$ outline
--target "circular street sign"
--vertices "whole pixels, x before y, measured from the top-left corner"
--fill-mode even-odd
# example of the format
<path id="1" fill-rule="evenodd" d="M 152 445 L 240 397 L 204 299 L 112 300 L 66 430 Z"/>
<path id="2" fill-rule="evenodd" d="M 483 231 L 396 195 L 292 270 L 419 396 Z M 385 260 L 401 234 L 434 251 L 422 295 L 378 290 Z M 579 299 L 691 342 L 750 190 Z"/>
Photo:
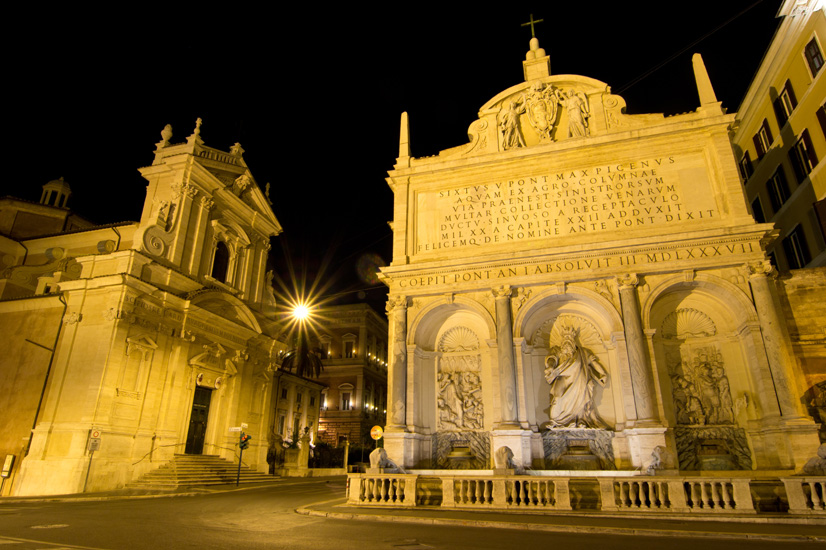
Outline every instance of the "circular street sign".
<path id="1" fill-rule="evenodd" d="M 91 438 L 100 438 L 101 433 L 99 429 L 93 429 L 91 433 Z"/>
<path id="2" fill-rule="evenodd" d="M 372 439 L 377 440 L 382 438 L 383 434 L 383 430 L 381 426 L 376 425 L 371 428 L 370 434 Z"/>

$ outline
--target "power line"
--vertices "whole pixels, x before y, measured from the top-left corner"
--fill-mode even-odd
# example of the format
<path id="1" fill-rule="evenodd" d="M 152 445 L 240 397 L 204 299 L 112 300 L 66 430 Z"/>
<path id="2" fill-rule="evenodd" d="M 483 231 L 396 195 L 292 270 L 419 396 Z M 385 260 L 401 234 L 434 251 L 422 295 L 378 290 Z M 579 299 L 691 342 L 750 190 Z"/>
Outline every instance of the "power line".
<path id="1" fill-rule="evenodd" d="M 758 0 L 720 25 L 683 48 L 657 65 L 633 79 L 614 92 L 620 94 L 635 85 L 655 72 L 710 36 L 740 17 L 755 7 L 763 2 L 763 0 Z"/>

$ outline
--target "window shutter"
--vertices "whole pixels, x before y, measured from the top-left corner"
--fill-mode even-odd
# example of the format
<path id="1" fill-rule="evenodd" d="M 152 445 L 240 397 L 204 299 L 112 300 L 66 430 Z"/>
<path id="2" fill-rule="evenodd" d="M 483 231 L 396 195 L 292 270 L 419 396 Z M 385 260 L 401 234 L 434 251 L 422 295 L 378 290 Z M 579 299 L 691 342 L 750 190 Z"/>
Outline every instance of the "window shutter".
<path id="1" fill-rule="evenodd" d="M 792 86 L 790 80 L 787 80 L 784 87 L 790 99 L 793 109 L 797 107 L 797 102 L 795 94 Z"/>
<path id="2" fill-rule="evenodd" d="M 813 168 L 818 164 L 818 160 L 814 150 L 813 145 L 811 140 L 807 128 L 803 133 L 802 138 L 804 141 L 811 164 Z"/>
<path id="3" fill-rule="evenodd" d="M 763 151 L 762 145 L 759 138 L 759 134 L 755 134 L 753 137 L 753 141 L 755 146 L 758 158 L 758 159 L 762 157 L 765 152 L 766 151 Z"/>
<path id="4" fill-rule="evenodd" d="M 782 99 L 783 98 L 779 97 L 774 100 L 773 105 L 776 117 L 778 122 L 778 127 L 782 128 L 788 120 L 782 105 Z"/>
<path id="5" fill-rule="evenodd" d="M 766 119 L 764 119 L 763 124 L 768 141 L 769 144 L 773 142 L 773 137 L 770 128 Z"/>
<path id="6" fill-rule="evenodd" d="M 822 131 L 826 136 L 826 108 L 822 105 L 817 111 L 817 117 L 820 123 Z"/>

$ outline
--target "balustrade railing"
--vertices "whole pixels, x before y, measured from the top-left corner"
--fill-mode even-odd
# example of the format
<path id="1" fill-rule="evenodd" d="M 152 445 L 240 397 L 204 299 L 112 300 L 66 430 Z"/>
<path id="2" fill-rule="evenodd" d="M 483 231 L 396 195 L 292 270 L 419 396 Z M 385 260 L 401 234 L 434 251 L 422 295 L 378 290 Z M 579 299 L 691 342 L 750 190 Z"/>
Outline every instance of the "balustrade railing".
<path id="1" fill-rule="evenodd" d="M 788 500 L 790 513 L 811 514 L 822 514 L 826 515 L 826 477 L 791 477 L 781 479 L 785 486 Z"/>
<path id="2" fill-rule="evenodd" d="M 356 505 L 399 507 L 415 507 L 420 493 L 429 497 L 420 499 L 419 505 L 439 505 L 444 508 L 483 509 L 504 509 L 572 510 L 568 477 L 480 475 L 476 476 L 430 475 L 422 479 L 418 474 L 350 474 L 348 503 Z M 750 488 L 750 479 L 746 477 L 729 478 L 666 476 L 635 476 L 631 477 L 599 477 L 601 511 L 621 513 L 631 512 L 682 513 L 704 515 L 757 514 Z M 790 514 L 826 514 L 826 477 L 801 476 L 781 478 L 786 489 Z"/>
<path id="3" fill-rule="evenodd" d="M 399 506 L 412 507 L 416 505 L 415 500 L 417 475 L 403 474 L 349 474 L 349 496 L 348 503 L 358 505 Z"/>
<path id="4" fill-rule="evenodd" d="M 601 509 L 605 511 L 637 511 L 716 514 L 723 513 L 756 513 L 751 495 L 748 478 L 719 478 L 661 477 L 651 478 L 637 477 L 635 478 L 600 478 Z"/>
<path id="5" fill-rule="evenodd" d="M 571 510 L 567 478 L 541 479 L 526 477 L 515 478 L 504 476 L 481 476 L 479 477 L 442 477 L 442 507 L 463 508 L 491 508 L 500 509 L 521 508 L 534 508 L 560 510 Z"/>

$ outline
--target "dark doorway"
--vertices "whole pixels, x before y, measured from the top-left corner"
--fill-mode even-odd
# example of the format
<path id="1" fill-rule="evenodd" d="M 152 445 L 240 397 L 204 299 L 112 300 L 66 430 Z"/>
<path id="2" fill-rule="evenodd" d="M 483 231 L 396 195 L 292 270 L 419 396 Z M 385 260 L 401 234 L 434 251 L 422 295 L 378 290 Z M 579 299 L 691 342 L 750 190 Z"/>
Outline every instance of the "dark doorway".
<path id="1" fill-rule="evenodd" d="M 185 454 L 202 454 L 203 450 L 208 416 L 212 390 L 205 388 L 197 387 L 195 391 L 188 434 L 185 449 Z"/>

